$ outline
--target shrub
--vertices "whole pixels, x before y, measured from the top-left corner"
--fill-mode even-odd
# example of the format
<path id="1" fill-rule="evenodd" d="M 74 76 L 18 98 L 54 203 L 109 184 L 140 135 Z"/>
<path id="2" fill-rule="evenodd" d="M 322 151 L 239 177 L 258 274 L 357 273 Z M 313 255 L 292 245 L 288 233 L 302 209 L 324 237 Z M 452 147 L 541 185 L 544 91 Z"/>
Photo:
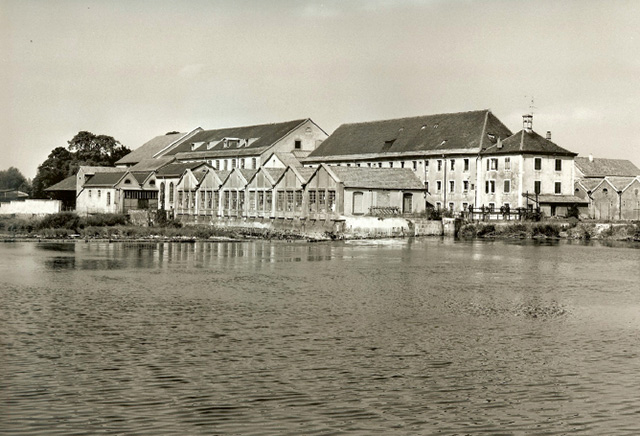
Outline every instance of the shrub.
<path id="1" fill-rule="evenodd" d="M 129 221 L 128 217 L 123 214 L 112 214 L 107 213 L 101 214 L 90 215 L 85 218 L 81 221 L 81 227 L 94 226 L 102 227 L 105 226 L 127 225 Z"/>
<path id="2" fill-rule="evenodd" d="M 477 228 L 475 224 L 464 224 L 460 229 L 458 235 L 461 238 L 473 238 L 477 236 Z"/>
<path id="3" fill-rule="evenodd" d="M 487 235 L 494 234 L 496 230 L 496 229 L 495 225 L 491 224 L 486 224 L 480 226 L 476 233 L 478 237 L 483 237 Z"/>
<path id="4" fill-rule="evenodd" d="M 62 213 L 53 214 L 45 216 L 39 223 L 37 227 L 38 230 L 43 229 L 61 229 L 76 230 L 80 227 L 80 223 L 81 219 L 78 215 L 72 212 L 60 212 Z"/>
<path id="5" fill-rule="evenodd" d="M 558 225 L 552 224 L 546 224 L 536 224 L 532 226 L 532 232 L 533 236 L 557 237 L 559 237 L 560 229 Z"/>

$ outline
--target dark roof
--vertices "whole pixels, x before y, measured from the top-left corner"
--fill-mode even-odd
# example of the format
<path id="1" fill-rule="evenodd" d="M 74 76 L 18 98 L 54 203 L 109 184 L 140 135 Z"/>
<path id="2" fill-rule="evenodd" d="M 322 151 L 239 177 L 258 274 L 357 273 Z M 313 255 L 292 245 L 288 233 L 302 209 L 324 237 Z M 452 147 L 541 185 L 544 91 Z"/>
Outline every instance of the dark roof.
<path id="1" fill-rule="evenodd" d="M 543 204 L 588 204 L 589 201 L 580 197 L 572 195 L 563 195 L 545 194 L 541 194 L 537 196 L 538 200 L 538 203 Z M 526 197 L 535 202 L 536 198 L 535 194 L 526 194 L 526 193 L 522 196 Z"/>
<path id="2" fill-rule="evenodd" d="M 300 119 L 286 122 L 249 126 L 235 127 L 202 131 L 195 134 L 188 140 L 169 151 L 164 155 L 175 155 L 179 153 L 198 153 L 198 157 L 211 157 L 222 151 L 227 152 L 233 150 L 236 152 L 240 151 L 256 149 L 263 147 L 269 147 L 282 138 L 291 131 L 307 120 L 305 119 Z M 243 140 L 250 140 L 249 145 L 240 147 L 236 146 L 231 146 L 225 149 L 223 141 L 226 138 L 237 138 Z M 198 149 L 192 151 L 192 143 L 203 143 Z M 210 144 L 211 148 L 206 150 Z"/>
<path id="3" fill-rule="evenodd" d="M 331 166 L 326 168 L 335 174 L 345 187 L 358 188 L 387 189 L 403 189 L 420 190 L 424 189 L 423 183 L 417 178 L 412 170 L 404 168 L 380 168 Z"/>
<path id="4" fill-rule="evenodd" d="M 96 187 L 113 186 L 117 184 L 127 172 L 126 169 L 125 171 L 115 172 L 103 172 L 97 173 L 89 178 L 87 182 L 84 185 L 85 188 L 90 187 Z"/>
<path id="5" fill-rule="evenodd" d="M 136 180 L 139 184 L 142 184 L 152 172 L 152 171 L 139 172 L 135 172 L 131 171 L 131 173 Z"/>
<path id="6" fill-rule="evenodd" d="M 84 171 L 85 175 L 89 175 L 99 173 L 106 173 L 110 172 L 115 173 L 120 173 L 127 170 L 123 168 L 114 167 L 100 166 L 80 166 L 78 169 Z"/>
<path id="7" fill-rule="evenodd" d="M 155 154 L 159 152 L 181 138 L 186 133 L 175 133 L 177 134 L 163 135 L 155 137 L 122 158 L 115 163 L 118 165 L 122 165 L 135 164 L 142 161 L 142 160 L 152 158 Z"/>
<path id="8" fill-rule="evenodd" d="M 169 156 L 165 157 L 151 158 L 141 160 L 141 161 L 129 168 L 130 171 L 154 171 L 170 163 L 175 160 L 175 156 Z"/>
<path id="9" fill-rule="evenodd" d="M 492 145 L 483 151 L 483 154 L 489 154 L 493 155 L 500 154 L 530 154 L 553 155 L 576 156 L 577 154 L 563 148 L 541 136 L 534 131 L 527 131 L 523 129 L 517 133 L 501 141 L 501 147 L 499 142 Z"/>
<path id="10" fill-rule="evenodd" d="M 625 176 L 629 176 L 634 177 L 640 175 L 640 169 L 634 165 L 631 161 L 622 159 L 612 159 L 581 157 L 575 157 L 575 166 L 583 173 L 585 177 Z"/>
<path id="11" fill-rule="evenodd" d="M 498 137 L 509 137 L 512 133 L 488 110 L 442 114 L 350 124 L 343 124 L 303 161 L 312 161 L 334 156 L 349 156 L 371 154 L 385 155 L 398 154 L 433 154 L 434 152 L 460 150 L 477 150 L 490 144 Z"/>
<path id="12" fill-rule="evenodd" d="M 173 155 L 177 160 L 196 159 L 211 159 L 228 157 L 251 156 L 258 156 L 270 147 L 248 148 L 234 148 L 219 150 L 191 151 L 193 152 L 181 152 Z"/>
<path id="13" fill-rule="evenodd" d="M 179 163 L 175 162 L 164 166 L 159 169 L 156 174 L 157 177 L 165 178 L 166 177 L 181 177 L 185 170 L 189 169 L 193 169 L 205 164 L 204 162 L 195 162 Z"/>
<path id="14" fill-rule="evenodd" d="M 76 191 L 76 176 L 69 176 L 63 180 L 45 189 L 45 191 Z"/>

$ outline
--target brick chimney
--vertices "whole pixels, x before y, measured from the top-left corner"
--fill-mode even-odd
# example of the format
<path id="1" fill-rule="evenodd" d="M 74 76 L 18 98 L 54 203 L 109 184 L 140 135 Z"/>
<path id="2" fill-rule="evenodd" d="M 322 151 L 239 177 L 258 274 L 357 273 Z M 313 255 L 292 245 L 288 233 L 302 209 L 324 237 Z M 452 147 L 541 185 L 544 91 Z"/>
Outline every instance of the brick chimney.
<path id="1" fill-rule="evenodd" d="M 531 133 L 532 131 L 532 125 L 533 115 L 531 114 L 526 114 L 528 115 L 523 115 L 523 128 L 527 133 Z"/>
<path id="2" fill-rule="evenodd" d="M 550 142 L 551 138 L 551 131 L 547 131 L 546 134 L 546 140 L 549 140 Z"/>

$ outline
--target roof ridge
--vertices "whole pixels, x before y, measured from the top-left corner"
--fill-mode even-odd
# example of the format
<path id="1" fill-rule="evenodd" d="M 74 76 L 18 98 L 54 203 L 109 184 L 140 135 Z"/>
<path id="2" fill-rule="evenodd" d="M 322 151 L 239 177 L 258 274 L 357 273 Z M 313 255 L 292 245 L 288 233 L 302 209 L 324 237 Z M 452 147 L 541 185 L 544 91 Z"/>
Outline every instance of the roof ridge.
<path id="1" fill-rule="evenodd" d="M 296 122 L 300 123 L 304 122 L 310 118 L 304 118 L 302 119 L 295 119 L 286 121 L 269 123 L 256 124 L 243 126 L 236 126 L 220 127 L 212 129 L 203 129 L 201 133 L 211 132 L 221 130 L 225 130 L 234 129 L 259 127 L 268 126 L 272 126 L 291 123 Z"/>
<path id="2" fill-rule="evenodd" d="M 344 123 L 339 126 L 363 125 L 367 124 L 371 124 L 390 121 L 411 120 L 416 120 L 422 118 L 437 116 L 457 115 L 475 113 L 480 113 L 485 112 L 489 113 L 492 111 L 489 109 L 485 109 L 481 110 L 467 111 L 455 112 L 439 113 L 426 115 L 414 116 L 403 117 L 387 119 L 382 119 L 366 121 L 349 123 Z"/>

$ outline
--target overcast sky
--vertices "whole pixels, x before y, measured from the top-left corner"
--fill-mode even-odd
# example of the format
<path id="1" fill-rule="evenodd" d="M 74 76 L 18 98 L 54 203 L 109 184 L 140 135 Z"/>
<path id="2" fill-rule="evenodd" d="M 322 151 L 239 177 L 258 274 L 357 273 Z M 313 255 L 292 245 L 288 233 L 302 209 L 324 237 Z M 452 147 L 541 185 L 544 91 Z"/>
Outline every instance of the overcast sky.
<path id="1" fill-rule="evenodd" d="M 534 96 L 534 129 L 543 135 L 549 129 L 556 144 L 583 155 L 629 159 L 640 166 L 640 140 L 638 134 L 640 111 L 640 1 L 438 1 L 434 0 L 322 1 L 155 1 L 117 0 L 102 1 L 0 0 L 0 170 L 16 165 L 30 179 L 53 148 L 65 145 L 80 130 L 113 136 L 131 149 L 170 130 L 187 131 L 201 125 L 205 129 L 310 118 L 330 134 L 342 123 L 452 112 L 489 109 L 513 131 L 518 131 Z"/>

